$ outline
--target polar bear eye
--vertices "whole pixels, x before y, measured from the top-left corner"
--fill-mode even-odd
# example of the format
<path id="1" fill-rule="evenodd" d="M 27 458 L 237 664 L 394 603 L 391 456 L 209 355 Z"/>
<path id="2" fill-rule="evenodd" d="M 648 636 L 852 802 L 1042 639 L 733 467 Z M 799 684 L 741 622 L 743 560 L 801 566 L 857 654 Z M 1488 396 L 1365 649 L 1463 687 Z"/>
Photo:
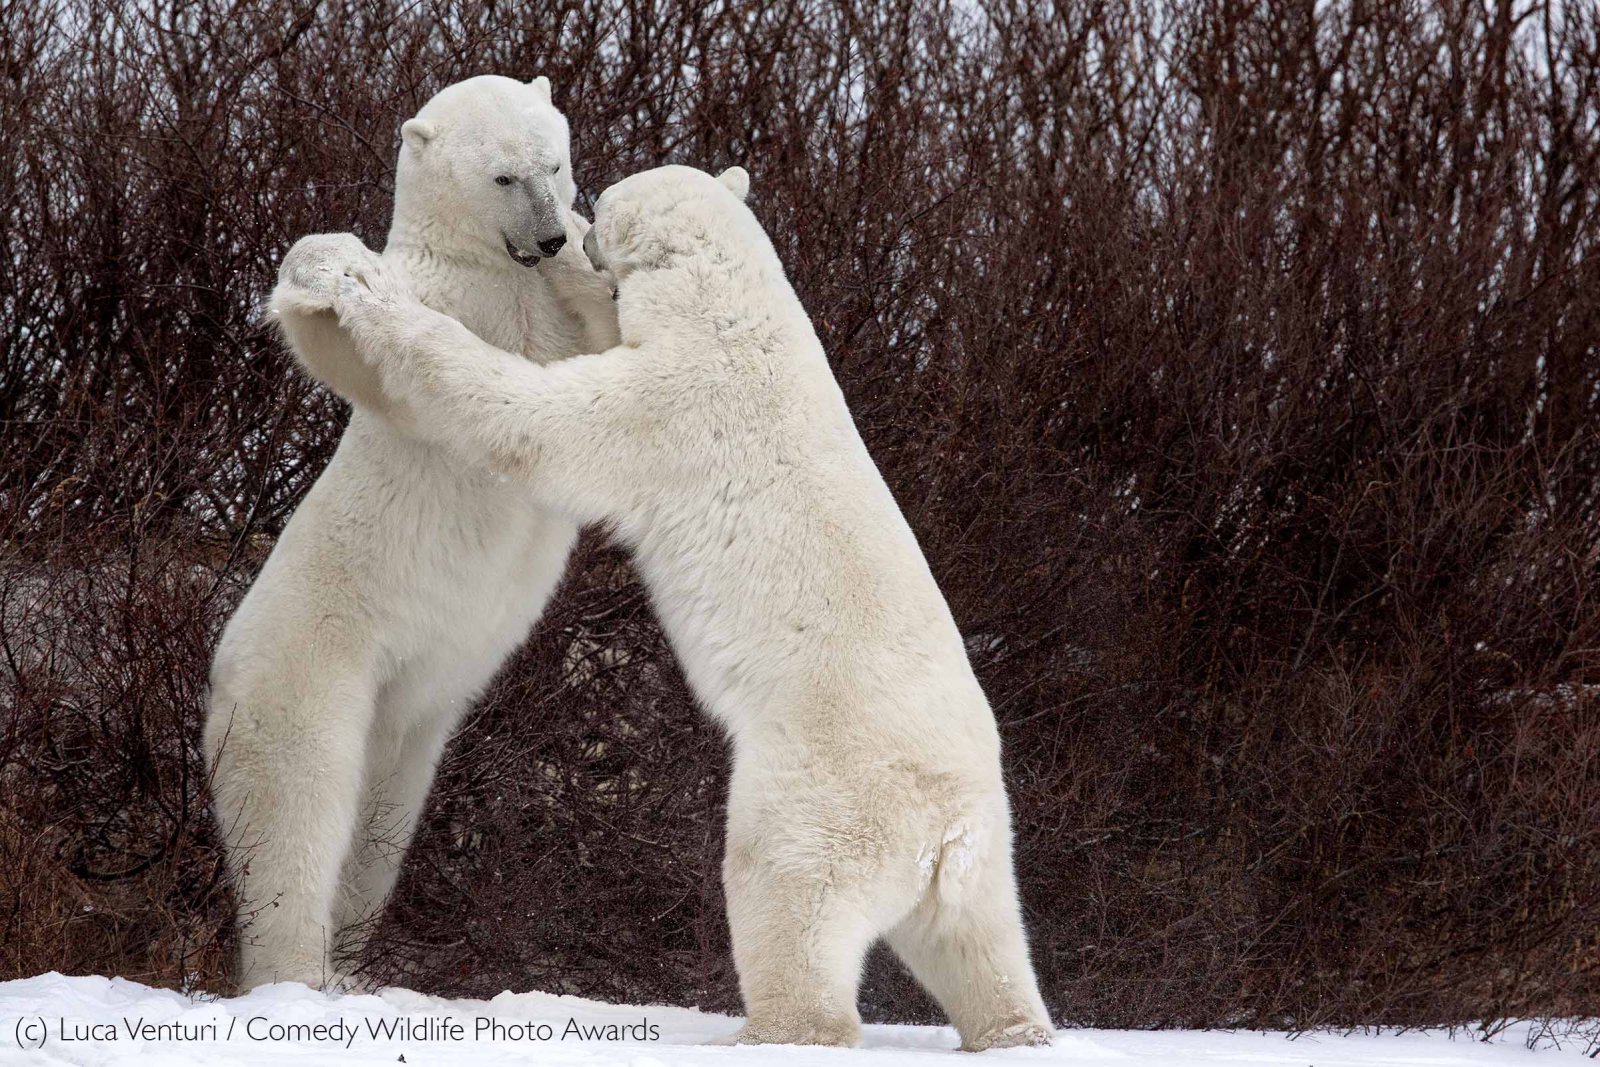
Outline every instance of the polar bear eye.
<path id="1" fill-rule="evenodd" d="M 505 175 L 499 175 L 494 179 L 496 184 L 502 186 L 508 186 L 512 184 L 514 179 L 512 177 Z"/>
<path id="2" fill-rule="evenodd" d="M 555 163 L 551 168 L 550 172 L 552 175 L 557 174 L 561 171 L 562 167 L 562 163 Z"/>

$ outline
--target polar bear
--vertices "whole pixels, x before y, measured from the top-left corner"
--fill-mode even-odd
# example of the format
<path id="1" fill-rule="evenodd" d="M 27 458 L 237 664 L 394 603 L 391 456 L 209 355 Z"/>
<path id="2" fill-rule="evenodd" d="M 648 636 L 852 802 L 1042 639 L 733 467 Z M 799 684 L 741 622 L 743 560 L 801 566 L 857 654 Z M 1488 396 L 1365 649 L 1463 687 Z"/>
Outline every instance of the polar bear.
<path id="1" fill-rule="evenodd" d="M 533 505 L 525 488 L 418 435 L 406 408 L 388 401 L 326 306 L 306 303 L 292 273 L 282 275 L 269 305 L 300 362 L 355 405 L 336 454 L 297 510 L 222 636 L 212 667 L 206 743 L 214 766 L 213 789 L 241 906 L 241 989 L 274 980 L 343 984 L 330 962 L 333 946 L 353 949 L 391 889 L 447 738 L 508 654 L 522 642 L 562 574 L 578 529 L 573 518 Z M 617 334 L 610 291 L 568 236 L 574 192 L 567 121 L 552 104 L 549 81 L 485 76 L 440 91 L 402 129 L 392 225 L 382 261 L 417 297 L 518 358 L 539 363 L 614 344 Z"/>
<path id="2" fill-rule="evenodd" d="M 749 178 L 737 167 L 717 179 L 687 167 L 667 167 L 630 177 L 601 195 L 585 249 L 616 285 L 622 345 L 544 367 L 507 353 L 409 296 L 403 279 L 349 236 L 321 238 L 294 249 L 314 289 L 295 299 L 333 308 L 386 392 L 416 411 L 422 434 L 485 459 L 526 486 L 536 501 L 578 523 L 606 522 L 629 547 L 697 698 L 730 735 L 733 752 L 724 877 L 735 960 L 748 1019 L 732 1041 L 852 1045 L 860 1030 L 855 998 L 864 952 L 882 935 L 941 1004 L 969 1049 L 1050 1042 L 1051 1028 L 1028 956 L 1012 865 L 1012 837 L 996 724 L 949 611 L 912 533 L 860 438 L 812 327 L 766 234 L 743 202 Z"/>

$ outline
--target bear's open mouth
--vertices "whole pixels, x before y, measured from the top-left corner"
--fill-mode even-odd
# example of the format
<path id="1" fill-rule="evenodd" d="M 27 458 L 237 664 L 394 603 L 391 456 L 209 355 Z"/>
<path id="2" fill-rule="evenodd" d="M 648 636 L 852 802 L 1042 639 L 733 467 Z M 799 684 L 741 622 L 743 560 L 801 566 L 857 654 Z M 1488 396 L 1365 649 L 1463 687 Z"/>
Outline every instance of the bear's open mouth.
<path id="1" fill-rule="evenodd" d="M 541 260 L 539 255 L 522 252 L 513 244 L 509 238 L 505 238 L 505 247 L 510 257 L 524 267 L 532 268 Z"/>

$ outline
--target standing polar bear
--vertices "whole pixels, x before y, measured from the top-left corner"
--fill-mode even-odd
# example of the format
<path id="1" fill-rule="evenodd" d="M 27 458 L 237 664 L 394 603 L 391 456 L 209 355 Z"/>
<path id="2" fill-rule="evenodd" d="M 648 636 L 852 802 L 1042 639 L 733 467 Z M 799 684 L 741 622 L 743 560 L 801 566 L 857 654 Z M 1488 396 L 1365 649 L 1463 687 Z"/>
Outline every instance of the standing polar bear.
<path id="1" fill-rule="evenodd" d="M 911 531 L 861 441 L 816 336 L 765 233 L 743 202 L 749 179 L 737 168 L 717 179 L 685 167 L 668 167 L 627 178 L 601 195 L 585 249 L 616 283 L 622 345 L 541 368 L 505 352 L 409 296 L 404 279 L 348 235 L 307 239 L 289 254 L 312 288 L 296 300 L 333 308 L 385 391 L 415 412 L 421 434 L 481 456 L 528 486 L 537 502 L 578 522 L 606 521 L 631 548 L 668 636 L 699 699 L 731 736 L 734 757 L 724 875 L 734 953 L 748 1019 L 735 1041 L 851 1045 L 860 1033 L 855 994 L 864 953 L 882 935 L 951 1016 L 967 1049 L 1049 1042 L 1052 1033 L 1028 957 L 1012 867 L 1012 837 L 995 720 L 966 657 L 962 640 Z M 355 370 L 319 366 L 329 380 Z"/>
<path id="2" fill-rule="evenodd" d="M 298 509 L 223 635 L 213 665 L 206 741 L 214 763 L 214 793 L 235 871 L 242 921 L 241 988 L 275 980 L 338 983 L 329 949 L 359 939 L 360 922 L 383 908 L 447 739 L 503 660 L 523 640 L 562 574 L 577 532 L 574 519 L 532 505 L 525 488 L 418 435 L 411 412 L 388 401 L 325 305 L 310 304 L 288 267 L 270 304 L 299 360 L 355 406 L 337 453 Z M 403 126 L 385 268 L 422 301 L 519 359 L 541 362 L 615 344 L 615 312 L 609 290 L 568 236 L 574 192 L 567 121 L 552 105 L 549 81 L 477 77 L 442 90 Z"/>

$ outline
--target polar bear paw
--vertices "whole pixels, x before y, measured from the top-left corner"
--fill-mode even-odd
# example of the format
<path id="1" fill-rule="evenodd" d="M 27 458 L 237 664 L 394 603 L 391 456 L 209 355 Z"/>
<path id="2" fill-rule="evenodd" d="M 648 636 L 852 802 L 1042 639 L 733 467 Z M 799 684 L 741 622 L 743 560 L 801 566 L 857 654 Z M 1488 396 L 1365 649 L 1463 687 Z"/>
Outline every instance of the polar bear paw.
<path id="1" fill-rule="evenodd" d="M 336 310 L 341 296 L 349 292 L 351 281 L 367 283 L 381 274 L 381 264 L 378 256 L 352 234 L 320 234 L 301 238 L 286 254 L 279 268 L 279 283 L 274 302 L 291 304 L 302 310 Z"/>
<path id="2" fill-rule="evenodd" d="M 840 1018 L 799 1021 L 788 1023 L 772 1023 L 748 1022 L 732 1035 L 706 1042 L 711 1045 L 764 1044 L 815 1045 L 842 1047 L 854 1047 L 860 1038 L 860 1023 L 854 1019 Z"/>
<path id="3" fill-rule="evenodd" d="M 375 994 L 384 988 L 381 984 L 366 977 L 343 971 L 335 971 L 325 978 L 321 985 L 322 991 L 331 995 L 354 995 Z"/>
<path id="4" fill-rule="evenodd" d="M 1027 1022 L 1020 1022 L 984 1034 L 969 1044 L 963 1044 L 964 1051 L 983 1051 L 989 1049 L 995 1049 L 1019 1047 L 1040 1047 L 1052 1044 L 1053 1034 L 1050 1029 L 1037 1023 Z"/>
<path id="5" fill-rule="evenodd" d="M 366 978 L 313 959 L 302 959 L 276 964 L 258 960 L 249 965 L 239 976 L 237 984 L 239 992 L 244 993 L 259 986 L 281 983 L 296 983 L 331 995 L 371 993 L 382 987 Z"/>

